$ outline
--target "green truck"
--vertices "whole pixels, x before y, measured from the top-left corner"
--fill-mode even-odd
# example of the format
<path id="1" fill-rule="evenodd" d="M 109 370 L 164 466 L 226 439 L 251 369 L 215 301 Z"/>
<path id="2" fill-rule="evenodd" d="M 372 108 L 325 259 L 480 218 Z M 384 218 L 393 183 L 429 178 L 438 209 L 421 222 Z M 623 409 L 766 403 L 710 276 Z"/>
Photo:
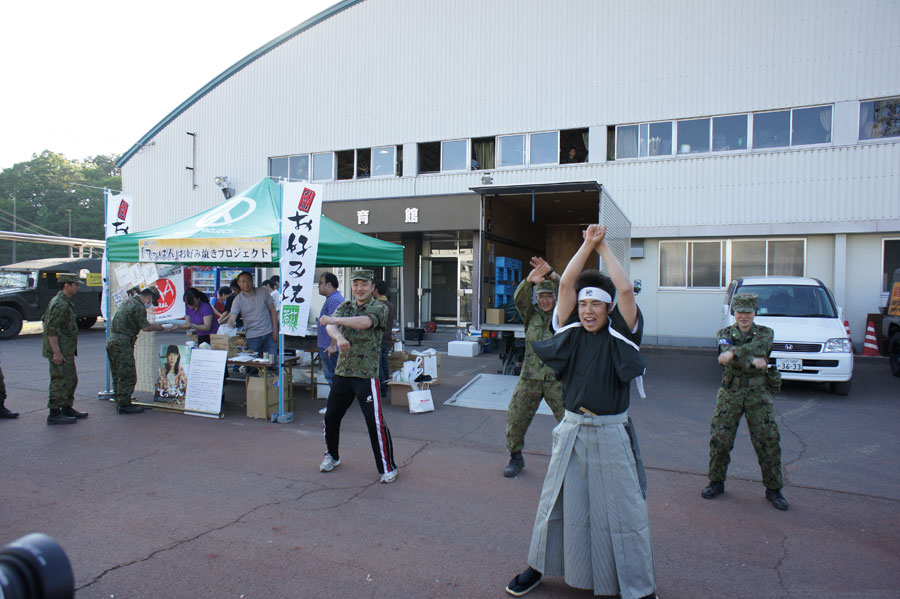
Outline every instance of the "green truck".
<path id="1" fill-rule="evenodd" d="M 73 298 L 79 327 L 85 329 L 94 325 L 101 314 L 100 305 L 102 293 L 102 284 L 100 280 L 101 262 L 99 258 L 54 258 L 22 262 L 0 267 L 0 340 L 16 337 L 22 329 L 23 322 L 40 320 L 53 297 L 58 293 L 57 273 L 66 272 L 80 274 L 79 292 Z"/>

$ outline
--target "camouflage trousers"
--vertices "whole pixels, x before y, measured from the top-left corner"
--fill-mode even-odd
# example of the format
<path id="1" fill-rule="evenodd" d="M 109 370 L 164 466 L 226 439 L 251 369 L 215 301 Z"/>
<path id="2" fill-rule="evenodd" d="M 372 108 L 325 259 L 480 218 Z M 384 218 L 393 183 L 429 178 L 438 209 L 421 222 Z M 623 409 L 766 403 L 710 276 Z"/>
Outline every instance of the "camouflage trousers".
<path id="1" fill-rule="evenodd" d="M 64 362 L 59 365 L 55 364 L 52 359 L 48 359 L 50 379 L 48 399 L 48 408 L 55 409 L 72 406 L 74 401 L 74 392 L 78 382 L 74 356 L 66 356 Z"/>
<path id="2" fill-rule="evenodd" d="M 114 394 L 116 403 L 120 405 L 131 405 L 131 399 L 137 380 L 136 367 L 134 357 L 134 346 L 126 340 L 110 339 L 107 343 L 107 353 L 109 358 Z"/>
<path id="3" fill-rule="evenodd" d="M 0 406 L 2 406 L 7 396 L 6 391 L 5 382 L 2 370 L 0 370 Z"/>
<path id="4" fill-rule="evenodd" d="M 525 434 L 533 419 L 542 398 L 546 400 L 558 423 L 562 420 L 565 411 L 560 383 L 555 380 L 546 381 L 520 378 L 509 404 L 506 434 L 507 438 L 507 448 L 510 453 L 521 451 L 524 446 L 524 440 Z"/>
<path id="5" fill-rule="evenodd" d="M 725 482 L 731 452 L 742 415 L 746 417 L 747 424 L 752 444 L 756 453 L 765 487 L 774 490 L 784 487 L 781 465 L 780 437 L 770 393 L 768 389 L 756 387 L 726 389 L 721 387 L 718 391 L 715 411 L 710 427 L 710 457 L 708 477 L 710 481 Z"/>

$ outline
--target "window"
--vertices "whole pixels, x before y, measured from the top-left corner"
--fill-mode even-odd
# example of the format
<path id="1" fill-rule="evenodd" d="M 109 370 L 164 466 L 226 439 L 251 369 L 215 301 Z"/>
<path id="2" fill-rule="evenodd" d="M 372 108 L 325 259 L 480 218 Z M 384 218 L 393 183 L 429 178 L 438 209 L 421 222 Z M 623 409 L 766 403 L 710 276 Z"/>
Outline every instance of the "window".
<path id="1" fill-rule="evenodd" d="M 720 241 L 660 241 L 660 287 L 712 288 L 721 288 L 725 287 L 724 258 L 724 244 Z"/>
<path id="2" fill-rule="evenodd" d="M 333 153 L 329 152 L 327 153 L 313 154 L 313 174 L 312 179 L 317 181 L 326 180 L 330 180 L 334 178 L 333 168 L 334 158 Z"/>
<path id="3" fill-rule="evenodd" d="M 796 109 L 792 110 L 792 145 L 804 145 L 826 143 L 831 142 L 832 106 L 821 106 L 810 108 Z"/>
<path id="4" fill-rule="evenodd" d="M 418 170 L 419 174 L 440 172 L 441 168 L 440 156 L 441 154 L 441 142 L 418 143 Z"/>
<path id="5" fill-rule="evenodd" d="M 562 130 L 559 133 L 559 164 L 582 163 L 588 162 L 588 144 L 589 132 L 587 128 L 580 129 Z"/>
<path id="6" fill-rule="evenodd" d="M 309 180 L 309 155 L 305 154 L 304 155 L 290 156 L 289 177 L 292 180 Z"/>
<path id="7" fill-rule="evenodd" d="M 556 130 L 552 132 L 536 133 L 530 134 L 530 159 L 529 161 L 531 165 L 542 164 L 557 164 L 559 153 L 559 134 Z"/>
<path id="8" fill-rule="evenodd" d="M 718 117 L 713 118 L 713 151 L 724 151 L 743 150 L 747 148 L 748 115 L 744 114 L 742 115 L 737 115 Z"/>
<path id="9" fill-rule="evenodd" d="M 356 166 L 355 171 L 357 179 L 363 179 L 371 177 L 371 161 L 372 157 L 370 148 L 366 148 L 356 150 Z"/>
<path id="10" fill-rule="evenodd" d="M 787 147 L 790 143 L 790 125 L 791 115 L 789 110 L 775 112 L 757 113 L 753 115 L 753 146 L 760 149 L 764 148 Z"/>
<path id="11" fill-rule="evenodd" d="M 492 136 L 488 138 L 478 138 L 472 139 L 471 156 L 471 162 L 472 170 L 489 169 L 493 169 L 495 164 L 495 140 Z"/>
<path id="12" fill-rule="evenodd" d="M 677 121 L 678 150 L 678 154 L 688 154 L 709 152 L 710 146 L 710 118 L 704 118 L 702 119 L 696 119 Z"/>
<path id="13" fill-rule="evenodd" d="M 805 240 L 732 240 L 731 274 L 729 278 L 733 280 L 743 277 L 752 276 L 804 276 L 805 266 Z"/>
<path id="14" fill-rule="evenodd" d="M 278 158 L 269 158 L 269 176 L 275 179 L 279 179 L 288 178 L 289 174 L 289 157 L 282 157 Z"/>
<path id="15" fill-rule="evenodd" d="M 634 158 L 638 157 L 638 125 L 630 125 L 628 126 L 620 126 L 616 128 L 616 142 L 615 146 L 617 159 Z"/>
<path id="16" fill-rule="evenodd" d="M 469 170 L 469 162 L 467 158 L 467 140 L 441 141 L 441 172 L 454 171 Z"/>
<path id="17" fill-rule="evenodd" d="M 883 240 L 883 262 L 882 285 L 882 292 L 889 292 L 888 286 L 890 283 L 893 272 L 900 267 L 900 238 L 888 238 Z"/>
<path id="18" fill-rule="evenodd" d="M 371 176 L 375 177 L 388 176 L 394 176 L 396 172 L 396 146 L 376 147 L 371 152 Z"/>
<path id="19" fill-rule="evenodd" d="M 337 166 L 337 180 L 349 180 L 354 178 L 355 172 L 355 154 L 354 150 L 346 150 L 344 151 L 339 151 L 335 153 Z"/>
<path id="20" fill-rule="evenodd" d="M 524 135 L 512 135 L 510 136 L 502 136 L 498 137 L 499 147 L 499 167 L 507 167 L 520 166 L 524 165 L 524 152 L 525 140 Z"/>
<path id="21" fill-rule="evenodd" d="M 900 97 L 864 102 L 860 102 L 859 135 L 859 140 L 868 140 L 900 136 Z"/>

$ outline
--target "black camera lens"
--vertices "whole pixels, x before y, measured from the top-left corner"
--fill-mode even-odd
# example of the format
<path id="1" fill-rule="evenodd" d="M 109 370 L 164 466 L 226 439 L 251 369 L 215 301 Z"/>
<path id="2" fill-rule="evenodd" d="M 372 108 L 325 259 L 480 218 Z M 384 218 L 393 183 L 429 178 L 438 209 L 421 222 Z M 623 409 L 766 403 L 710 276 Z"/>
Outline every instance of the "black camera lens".
<path id="1" fill-rule="evenodd" d="M 60 545 L 49 536 L 39 533 L 33 533 L 20 538 L 5 546 L 0 552 L 0 596 L 4 599 L 71 599 L 74 595 L 74 575 L 68 558 Z"/>

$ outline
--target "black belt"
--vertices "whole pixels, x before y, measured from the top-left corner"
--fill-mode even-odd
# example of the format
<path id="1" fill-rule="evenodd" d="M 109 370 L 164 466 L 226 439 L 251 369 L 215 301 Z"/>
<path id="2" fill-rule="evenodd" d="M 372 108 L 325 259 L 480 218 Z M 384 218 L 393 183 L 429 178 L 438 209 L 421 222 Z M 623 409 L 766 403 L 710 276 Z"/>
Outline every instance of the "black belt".
<path id="1" fill-rule="evenodd" d="M 735 376 L 732 380 L 730 386 L 735 387 L 752 387 L 765 385 L 767 381 L 766 376 L 755 376 L 751 377 L 745 376 Z"/>

